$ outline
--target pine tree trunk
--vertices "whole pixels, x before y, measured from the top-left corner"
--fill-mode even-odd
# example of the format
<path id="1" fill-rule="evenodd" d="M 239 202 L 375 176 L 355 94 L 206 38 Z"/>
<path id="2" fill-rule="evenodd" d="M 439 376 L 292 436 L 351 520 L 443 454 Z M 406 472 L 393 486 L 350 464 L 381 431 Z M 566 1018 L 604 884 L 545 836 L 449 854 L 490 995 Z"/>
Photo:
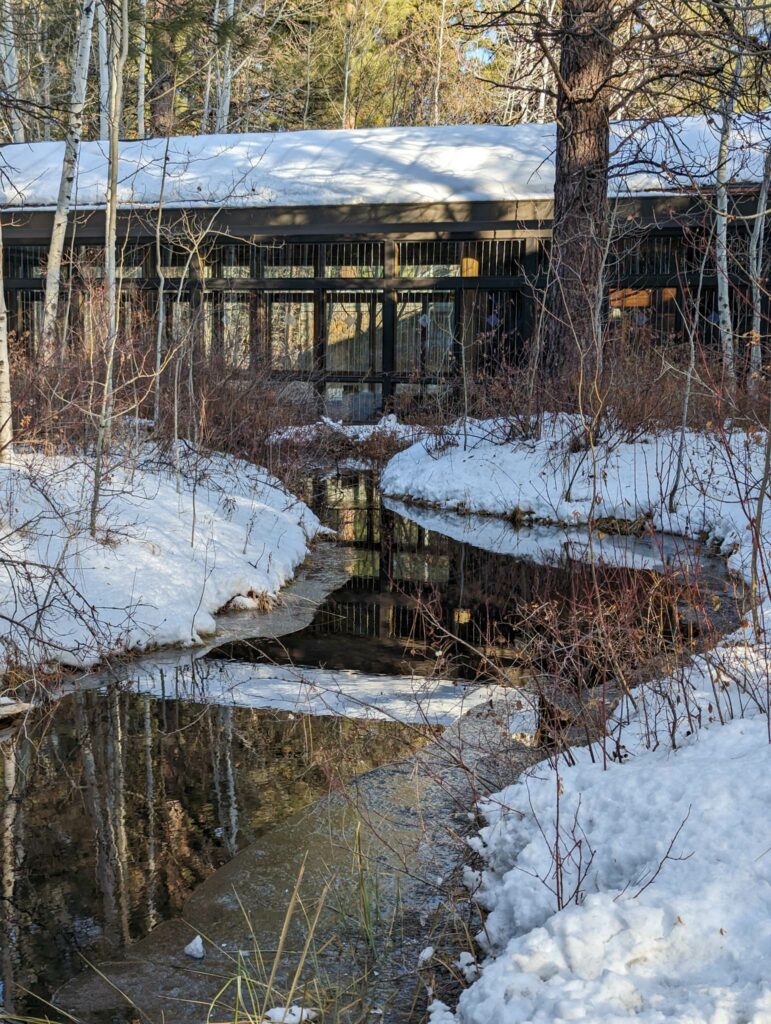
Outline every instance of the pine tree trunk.
<path id="1" fill-rule="evenodd" d="M 73 65 L 69 120 L 56 209 L 49 246 L 40 355 L 42 362 L 50 359 L 55 353 L 58 306 L 61 277 L 61 266 L 80 144 L 90 56 L 95 6 L 96 0 L 83 0 Z"/>
<path id="2" fill-rule="evenodd" d="M 547 295 L 546 366 L 557 375 L 586 362 L 598 348 L 602 340 L 597 337 L 598 313 L 603 304 L 604 272 L 609 227 L 608 204 L 609 123 L 607 84 L 612 67 L 612 18 L 609 0 L 564 0 L 561 23 L 561 47 L 557 103 L 557 128 L 552 251 L 549 286 Z"/>

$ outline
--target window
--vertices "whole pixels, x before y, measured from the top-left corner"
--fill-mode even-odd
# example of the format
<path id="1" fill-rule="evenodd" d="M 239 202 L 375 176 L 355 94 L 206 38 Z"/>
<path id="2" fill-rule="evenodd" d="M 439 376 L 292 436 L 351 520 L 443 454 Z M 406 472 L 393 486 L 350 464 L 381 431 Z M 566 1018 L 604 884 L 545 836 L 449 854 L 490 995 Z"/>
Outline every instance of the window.
<path id="1" fill-rule="evenodd" d="M 461 242 L 432 241 L 430 242 L 405 242 L 397 244 L 397 275 L 406 278 L 422 278 L 455 277 L 460 276 L 461 268 Z"/>
<path id="2" fill-rule="evenodd" d="M 152 264 L 154 274 L 162 273 L 165 278 L 177 279 L 198 276 L 202 268 L 205 278 L 211 275 L 211 266 L 202 266 L 200 256 L 181 245 L 173 245 L 163 244 L 161 251 L 161 263 L 159 272 L 155 255 L 153 255 Z"/>
<path id="3" fill-rule="evenodd" d="M 369 419 L 382 409 L 382 385 L 344 384 L 327 384 L 325 390 L 325 413 L 332 418 L 359 421 Z"/>
<path id="4" fill-rule="evenodd" d="M 264 278 L 311 278 L 316 275 L 315 264 L 315 245 L 300 243 L 286 243 L 278 242 L 272 245 L 260 245 L 259 250 L 260 264 Z"/>
<path id="5" fill-rule="evenodd" d="M 425 374 L 438 375 L 449 370 L 453 354 L 455 309 L 453 292 L 439 292 L 421 293 L 404 294 L 398 303 L 397 314 L 395 368 L 398 373 L 412 374 L 418 371 Z"/>
<path id="6" fill-rule="evenodd" d="M 461 273 L 463 277 L 484 276 L 515 276 L 521 273 L 525 243 L 523 239 L 488 239 L 463 243 L 461 262 Z"/>
<path id="7" fill-rule="evenodd" d="M 383 259 L 383 243 L 369 243 L 347 242 L 345 243 L 330 243 L 325 246 L 325 276 L 335 278 L 373 278 L 382 277 L 384 272 Z"/>
<path id="8" fill-rule="evenodd" d="M 252 278 L 251 253 L 251 245 L 244 243 L 227 243 L 217 247 L 214 254 L 214 275 L 223 278 Z"/>
<path id="9" fill-rule="evenodd" d="M 379 294 L 368 292 L 329 292 L 325 297 L 325 322 L 326 356 L 325 368 L 329 373 L 362 374 L 381 371 L 382 367 L 382 300 Z"/>
<path id="10" fill-rule="evenodd" d="M 5 246 L 4 251 L 4 273 L 6 280 L 39 278 L 44 277 L 48 251 L 47 246 Z"/>
<path id="11" fill-rule="evenodd" d="M 620 276 L 651 275 L 676 275 L 682 264 L 683 256 L 682 238 L 673 236 L 653 234 L 638 230 L 632 234 L 617 239 L 614 245 L 615 272 Z"/>
<path id="12" fill-rule="evenodd" d="M 677 332 L 677 288 L 645 289 L 612 289 L 609 296 L 610 316 L 609 326 L 612 336 L 637 343 L 646 344 L 675 340 Z"/>
<path id="13" fill-rule="evenodd" d="M 35 354 L 43 323 L 44 295 L 43 291 L 23 291 L 19 290 L 10 292 L 8 303 L 9 327 L 15 334 L 18 340 L 23 342 L 31 356 Z"/>
<path id="14" fill-rule="evenodd" d="M 233 369 L 248 369 L 250 362 L 250 293 L 224 292 L 221 296 L 221 343 L 223 359 L 227 367 Z"/>
<path id="15" fill-rule="evenodd" d="M 266 296 L 267 306 L 267 316 L 270 350 L 270 361 L 273 369 L 289 371 L 311 371 L 314 366 L 314 305 L 312 293 L 274 293 L 268 292 Z"/>
<path id="16" fill-rule="evenodd" d="M 493 372 L 516 359 L 518 354 L 519 293 L 515 291 L 502 291 L 481 289 L 473 293 L 467 293 L 464 297 L 463 330 L 466 343 L 473 343 L 476 355 L 476 362 L 479 370 Z"/>

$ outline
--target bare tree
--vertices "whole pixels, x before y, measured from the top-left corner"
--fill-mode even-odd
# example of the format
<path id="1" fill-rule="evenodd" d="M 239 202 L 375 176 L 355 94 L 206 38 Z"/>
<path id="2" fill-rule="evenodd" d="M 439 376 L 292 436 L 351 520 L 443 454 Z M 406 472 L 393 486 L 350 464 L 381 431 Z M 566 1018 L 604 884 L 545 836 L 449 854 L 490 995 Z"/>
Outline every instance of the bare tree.
<path id="1" fill-rule="evenodd" d="M 763 273 L 765 241 L 765 227 L 771 182 L 771 144 L 766 152 L 762 180 L 759 189 L 749 248 L 749 268 L 752 308 L 752 322 L 750 338 L 750 374 L 748 386 L 751 393 L 757 393 L 762 367 L 762 348 L 761 337 L 763 286 Z"/>
<path id="2" fill-rule="evenodd" d="M 90 533 L 95 537 L 100 497 L 104 454 L 109 445 L 114 401 L 114 365 L 118 331 L 119 296 L 116 261 L 117 251 L 117 235 L 119 140 L 120 123 L 123 103 L 123 78 L 129 43 L 129 0 L 120 0 L 120 9 L 116 1 L 110 9 L 109 53 L 110 79 L 108 176 L 105 209 L 105 279 L 108 313 L 108 335 L 106 342 L 104 381 L 95 450 L 94 483 L 90 519 Z"/>
<path id="3" fill-rule="evenodd" d="M 0 56 L 6 93 L 8 98 L 8 108 L 13 140 L 16 144 L 25 141 L 25 131 L 19 112 L 18 102 L 19 96 L 19 69 L 17 48 L 15 34 L 15 25 L 9 0 L 0 0 Z"/>
<path id="4" fill-rule="evenodd" d="M 8 323 L 3 274 L 3 249 L 2 220 L 0 216 L 0 461 L 4 461 L 12 454 L 13 434 L 12 400 L 11 389 L 8 341 Z"/>
<path id="5" fill-rule="evenodd" d="M 49 245 L 40 354 L 44 361 L 52 356 L 55 347 L 62 260 L 81 138 L 95 8 L 97 0 L 82 0 L 80 19 L 74 54 L 69 116 L 57 203 Z"/>
<path id="6" fill-rule="evenodd" d="M 137 137 L 142 139 L 145 135 L 145 114 L 147 59 L 147 0 L 139 0 L 138 37 L 137 97 Z"/>
<path id="7" fill-rule="evenodd" d="M 235 0 L 225 0 L 225 10 L 224 15 L 226 36 L 222 59 L 222 68 L 219 82 L 217 107 L 215 122 L 215 132 L 222 133 L 227 131 L 230 108 L 233 77 L 232 54 L 232 40 L 231 36 L 235 14 Z"/>

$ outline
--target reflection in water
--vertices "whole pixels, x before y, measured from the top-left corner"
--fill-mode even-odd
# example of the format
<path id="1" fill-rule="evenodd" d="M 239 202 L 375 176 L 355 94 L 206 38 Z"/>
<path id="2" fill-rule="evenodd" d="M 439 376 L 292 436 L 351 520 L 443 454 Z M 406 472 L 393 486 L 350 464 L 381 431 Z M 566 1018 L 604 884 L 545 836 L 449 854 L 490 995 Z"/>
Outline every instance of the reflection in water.
<path id="1" fill-rule="evenodd" d="M 349 581 L 321 604 L 310 626 L 274 641 L 263 639 L 225 644 L 210 652 L 209 657 L 355 670 L 477 679 L 494 676 L 518 677 L 522 668 L 543 670 L 547 652 L 539 649 L 543 628 L 584 629 L 585 623 L 578 618 L 611 612 L 625 632 L 649 636 L 652 650 L 679 637 L 684 624 L 690 633 L 698 626 L 691 614 L 684 619 L 686 584 L 693 586 L 702 565 L 694 551 L 683 546 L 664 552 L 651 540 L 612 538 L 594 541 L 595 561 L 587 564 L 587 534 L 552 529 L 516 530 L 501 521 L 481 520 L 473 530 L 456 529 L 462 540 L 441 533 L 442 517 L 434 513 L 418 513 L 416 521 L 383 505 L 370 475 L 359 473 L 314 481 L 305 497 L 352 551 L 352 572 Z M 493 551 L 474 545 L 477 533 Z M 619 607 L 618 595 L 624 594 L 624 608 Z"/>
<path id="2" fill-rule="evenodd" d="M 468 542 L 464 526 L 453 525 L 457 540 L 442 533 L 433 513 L 416 522 L 382 506 L 370 475 L 355 474 L 311 482 L 306 498 L 351 553 L 351 578 L 320 605 L 310 626 L 280 639 L 229 643 L 188 664 L 187 672 L 159 669 L 148 694 L 113 684 L 102 691 L 79 691 L 2 738 L 5 796 L 2 818 L 3 975 L 6 1009 L 38 1008 L 19 996 L 20 986 L 44 998 L 82 967 L 82 954 L 93 960 L 123 947 L 180 910 L 197 885 L 265 831 L 356 773 L 403 756 L 422 739 L 416 729 L 387 721 L 321 717 L 201 702 L 207 679 L 226 658 L 237 659 L 247 680 L 255 661 L 382 674 L 477 678 L 539 665 L 533 622 L 558 630 L 586 625 L 568 615 L 589 584 L 599 587 L 605 607 L 629 635 L 657 623 L 657 642 L 679 634 L 682 593 L 659 583 L 663 577 L 597 561 L 590 571 L 575 556 L 575 538 L 550 531 L 542 537 L 499 524 L 506 537 L 497 554 Z M 175 688 L 182 676 L 202 685 L 183 701 Z M 619 592 L 637 595 L 621 616 L 613 601 Z M 489 522 L 477 532 L 495 549 Z M 139 685 L 143 667 L 137 664 L 126 672 Z M 534 610 L 546 608 L 552 617 L 534 618 Z"/>
<path id="3" fill-rule="evenodd" d="M 420 741 L 414 730 L 392 723 L 303 716 L 242 708 L 203 706 L 130 693 L 113 686 L 106 692 L 82 691 L 62 700 L 49 713 L 36 716 L 2 742 L 6 796 L 3 817 L 3 975 L 6 1011 L 41 1010 L 40 1004 L 20 995 L 21 987 L 44 999 L 83 966 L 83 960 L 104 956 L 147 933 L 161 919 L 177 913 L 197 885 L 268 828 L 357 773 L 405 755 Z"/>

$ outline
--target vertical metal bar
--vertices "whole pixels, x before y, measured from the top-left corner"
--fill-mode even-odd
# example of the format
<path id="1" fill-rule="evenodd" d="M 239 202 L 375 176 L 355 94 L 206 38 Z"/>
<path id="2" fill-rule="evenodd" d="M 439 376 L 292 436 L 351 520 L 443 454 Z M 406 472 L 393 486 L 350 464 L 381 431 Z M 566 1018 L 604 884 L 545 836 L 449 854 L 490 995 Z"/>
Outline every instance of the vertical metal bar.
<path id="1" fill-rule="evenodd" d="M 393 404 L 396 342 L 396 332 L 398 293 L 396 287 L 390 287 L 383 293 L 382 333 L 382 369 L 381 373 L 383 410 L 387 412 Z M 397 273 L 397 257 L 396 242 L 390 239 L 384 241 L 383 261 L 384 265 L 384 277 L 394 279 Z"/>

